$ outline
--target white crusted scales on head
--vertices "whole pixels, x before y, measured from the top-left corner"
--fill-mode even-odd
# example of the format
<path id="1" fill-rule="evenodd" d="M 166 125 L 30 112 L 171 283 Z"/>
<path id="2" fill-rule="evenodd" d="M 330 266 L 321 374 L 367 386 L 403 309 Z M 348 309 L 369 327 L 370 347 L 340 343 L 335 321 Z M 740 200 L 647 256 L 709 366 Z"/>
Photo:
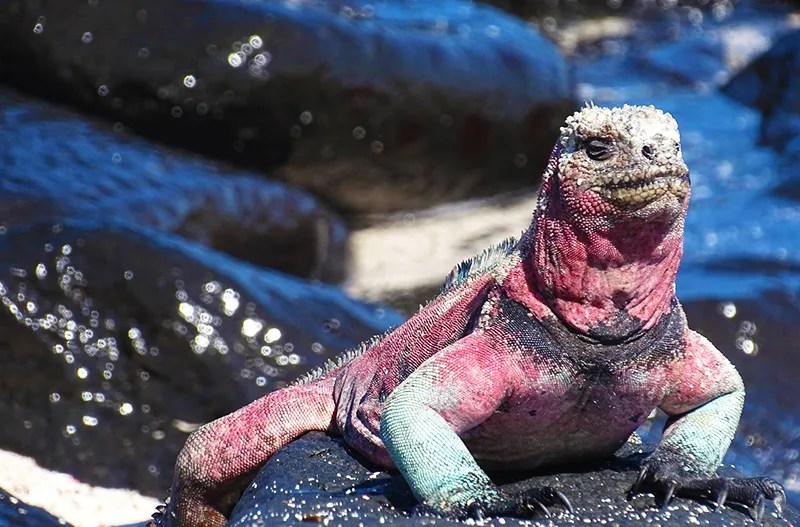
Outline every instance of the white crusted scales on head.
<path id="1" fill-rule="evenodd" d="M 626 105 L 611 108 L 595 106 L 592 102 L 566 119 L 565 124 L 561 129 L 560 142 L 567 153 L 574 151 L 577 144 L 577 139 L 602 130 L 610 126 L 632 141 L 641 142 L 660 136 L 665 139 L 671 139 L 679 144 L 680 138 L 677 122 L 670 114 L 652 106 L 642 106 Z"/>

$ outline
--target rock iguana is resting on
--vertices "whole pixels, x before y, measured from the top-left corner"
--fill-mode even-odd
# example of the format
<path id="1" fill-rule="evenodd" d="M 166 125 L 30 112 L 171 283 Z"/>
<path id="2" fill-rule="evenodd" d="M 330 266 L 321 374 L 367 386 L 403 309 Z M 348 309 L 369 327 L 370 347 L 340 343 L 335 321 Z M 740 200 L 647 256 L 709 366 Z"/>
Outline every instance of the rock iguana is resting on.
<path id="1" fill-rule="evenodd" d="M 589 106 L 567 118 L 546 169 L 532 223 L 518 240 L 510 239 L 459 265 L 449 276 L 440 294 L 402 325 L 301 380 L 197 429 L 188 439 L 177 460 L 170 499 L 150 524 L 162 527 L 221 527 L 245 484 L 278 449 L 310 430 L 342 435 L 347 444 L 378 465 L 398 468 L 425 510 L 452 517 L 527 516 L 556 504 L 572 509 L 564 494 L 550 487 L 516 496 L 504 492 L 484 473 L 485 468 L 525 469 L 611 457 L 657 406 L 670 417 L 657 449 L 644 462 L 635 488 L 644 485 L 659 492 L 667 504 L 675 492 L 745 505 L 760 520 L 767 500 L 786 501 L 781 485 L 768 478 L 721 478 L 714 475 L 737 429 L 745 393 L 741 378 L 727 359 L 705 338 L 690 329 L 675 295 L 675 277 L 682 254 L 682 238 L 690 191 L 689 172 L 682 158 L 678 128 L 672 116 L 652 107 L 626 106 L 612 109 Z"/>

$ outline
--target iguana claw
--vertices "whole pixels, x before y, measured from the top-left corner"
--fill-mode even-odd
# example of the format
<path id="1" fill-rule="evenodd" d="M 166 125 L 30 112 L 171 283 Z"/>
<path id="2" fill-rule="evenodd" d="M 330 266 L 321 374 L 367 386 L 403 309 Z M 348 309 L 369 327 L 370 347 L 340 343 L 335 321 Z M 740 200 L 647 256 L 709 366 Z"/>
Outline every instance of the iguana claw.
<path id="1" fill-rule="evenodd" d="M 514 494 L 500 493 L 488 500 L 473 500 L 463 506 L 455 507 L 447 511 L 442 511 L 426 504 L 420 504 L 413 510 L 417 514 L 430 514 L 461 519 L 470 518 L 477 521 L 481 521 L 489 517 L 499 517 L 503 516 L 525 518 L 533 517 L 539 513 L 548 518 L 552 516 L 551 510 L 547 507 L 560 506 L 573 515 L 574 510 L 569 500 L 563 492 L 549 487 L 543 487 Z"/>
<path id="2" fill-rule="evenodd" d="M 786 500 L 785 492 L 781 484 L 770 478 L 763 477 L 747 478 L 725 478 L 721 477 L 693 478 L 682 475 L 680 470 L 672 463 L 659 460 L 647 459 L 628 495 L 632 496 L 639 493 L 643 486 L 663 493 L 662 508 L 666 507 L 675 494 L 701 500 L 711 499 L 715 505 L 715 510 L 719 510 L 727 503 L 735 503 L 746 507 L 755 522 L 760 524 L 764 515 L 767 501 L 774 501 L 779 516 Z"/>

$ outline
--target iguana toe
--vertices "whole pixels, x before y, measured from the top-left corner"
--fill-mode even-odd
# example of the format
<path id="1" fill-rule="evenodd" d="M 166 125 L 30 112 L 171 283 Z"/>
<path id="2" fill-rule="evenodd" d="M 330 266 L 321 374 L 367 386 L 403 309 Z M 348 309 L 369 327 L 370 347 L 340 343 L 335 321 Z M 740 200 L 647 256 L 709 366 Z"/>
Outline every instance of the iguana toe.
<path id="1" fill-rule="evenodd" d="M 442 510 L 427 504 L 421 504 L 414 508 L 414 514 L 442 516 L 461 520 L 470 519 L 481 521 L 491 517 L 506 517 L 529 518 L 537 516 L 551 517 L 550 507 L 560 507 L 573 514 L 573 508 L 569 500 L 564 493 L 551 487 L 542 487 L 514 494 L 501 492 L 493 493 L 492 498 L 480 499 L 473 499 L 465 504 L 452 506 L 446 510 Z"/>
<path id="2" fill-rule="evenodd" d="M 574 512 L 571 503 L 564 493 L 551 487 L 541 487 L 514 494 L 502 493 L 496 498 L 487 503 L 478 505 L 477 509 L 483 517 L 507 516 L 525 518 L 541 515 L 545 517 L 551 517 L 550 507 L 561 507 L 570 513 Z M 478 519 L 478 515 L 472 514 L 473 518 Z"/>
<path id="3" fill-rule="evenodd" d="M 630 492 L 630 496 L 637 494 L 644 488 L 652 489 L 660 498 L 661 508 L 666 507 L 675 495 L 702 500 L 711 500 L 715 505 L 715 509 L 719 510 L 726 504 L 733 503 L 746 507 L 756 523 L 760 523 L 764 515 L 767 502 L 772 500 L 780 516 L 786 500 L 785 492 L 782 485 L 773 479 L 765 477 L 743 478 L 713 477 L 692 477 L 684 475 L 673 463 L 656 460 L 646 460 Z"/>

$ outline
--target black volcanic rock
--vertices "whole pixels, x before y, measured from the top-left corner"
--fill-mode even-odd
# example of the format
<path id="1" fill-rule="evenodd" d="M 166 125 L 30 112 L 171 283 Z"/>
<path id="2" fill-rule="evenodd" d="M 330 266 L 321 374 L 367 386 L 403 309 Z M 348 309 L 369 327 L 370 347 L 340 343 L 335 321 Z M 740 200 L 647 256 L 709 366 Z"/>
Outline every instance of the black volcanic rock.
<path id="1" fill-rule="evenodd" d="M 209 162 L 128 134 L 121 126 L 85 118 L 73 111 L 35 100 L 6 89 L 0 89 L 0 224 L 6 228 L 43 218 L 106 218 L 180 235 L 249 262 L 308 278 L 336 281 L 344 277 L 347 262 L 346 229 L 342 221 L 307 193 L 219 163 Z"/>
<path id="2" fill-rule="evenodd" d="M 334 526 L 404 526 L 431 525 L 458 526 L 466 523 L 431 516 L 418 516 L 413 513 L 415 499 L 399 474 L 383 471 L 354 456 L 341 440 L 318 433 L 309 433 L 279 451 L 264 467 L 242 496 L 228 524 L 232 527 L 242 527 L 262 522 L 266 525 L 306 525 L 313 523 Z M 716 513 L 712 505 L 677 497 L 664 512 L 655 507 L 653 495 L 643 493 L 628 502 L 626 495 L 636 479 L 642 450 L 626 446 L 615 458 L 606 463 L 577 472 L 566 472 L 535 476 L 523 473 L 515 475 L 494 475 L 508 491 L 515 492 L 547 485 L 563 491 L 576 509 L 573 516 L 554 507 L 547 525 L 556 526 L 575 525 L 633 527 L 648 524 L 666 527 L 698 524 L 712 527 L 739 526 L 753 522 L 740 508 L 726 507 Z M 769 509 L 762 523 L 766 526 L 795 526 L 800 517 L 791 507 L 780 520 Z M 491 518 L 480 525 L 530 525 L 529 521 L 510 518 Z"/>
<path id="3" fill-rule="evenodd" d="M 239 0 L 118 0 L 113 2 L 77 0 L 11 0 L 0 4 L 0 80 L 52 98 L 67 101 L 119 121 L 141 133 L 197 151 L 268 170 L 270 176 L 312 190 L 344 211 L 391 211 L 515 188 L 532 188 L 536 183 L 562 120 L 574 105 L 566 65 L 556 49 L 527 24 L 490 6 L 459 0 L 426 3 L 397 0 L 383 2 L 320 0 L 297 2 L 251 2 Z"/>
<path id="4" fill-rule="evenodd" d="M 105 486 L 134 488 L 157 496 L 168 488 L 175 457 L 191 429 L 286 384 L 344 350 L 403 320 L 392 312 L 350 299 L 334 287 L 311 284 L 281 273 L 259 269 L 180 238 L 149 229 L 89 220 L 79 223 L 67 222 L 18 225 L 0 235 L 0 423 L 0 447 L 34 457 L 41 465 L 70 473 L 84 481 Z"/>

